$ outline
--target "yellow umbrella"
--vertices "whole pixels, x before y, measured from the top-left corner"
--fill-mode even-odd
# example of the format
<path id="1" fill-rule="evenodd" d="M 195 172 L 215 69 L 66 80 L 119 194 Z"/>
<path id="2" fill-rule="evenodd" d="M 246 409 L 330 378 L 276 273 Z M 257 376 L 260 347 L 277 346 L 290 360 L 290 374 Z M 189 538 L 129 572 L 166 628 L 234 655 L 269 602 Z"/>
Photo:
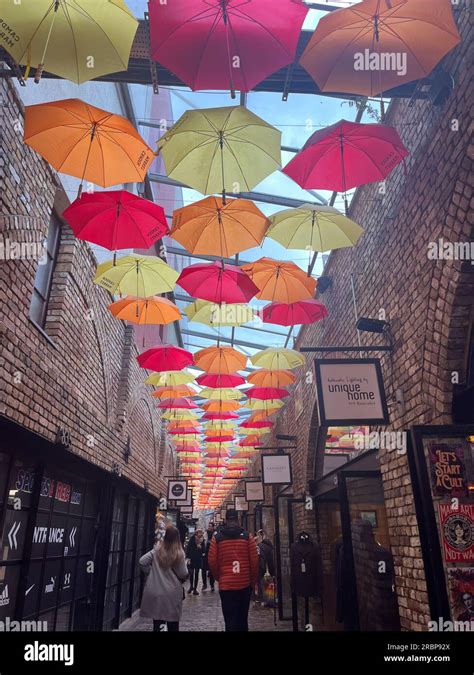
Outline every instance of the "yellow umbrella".
<path id="1" fill-rule="evenodd" d="M 146 384 L 157 386 L 176 386 L 184 384 L 189 384 L 195 380 L 195 376 L 185 370 L 181 371 L 167 371 L 152 373 L 145 381 Z"/>
<path id="2" fill-rule="evenodd" d="M 197 323 L 201 323 L 210 326 L 239 326 L 243 324 L 255 320 L 255 315 L 254 310 L 249 306 L 245 304 L 237 304 L 227 303 L 219 304 L 210 302 L 203 300 L 197 300 L 183 308 L 189 320 Z"/>
<path id="3" fill-rule="evenodd" d="M 272 399 L 264 400 L 254 399 L 246 402 L 242 407 L 247 408 L 254 410 L 265 410 L 265 411 L 270 409 L 274 410 L 280 408 L 284 406 L 284 402 L 279 399 Z"/>
<path id="4" fill-rule="evenodd" d="M 132 295 L 139 298 L 145 298 L 160 293 L 172 291 L 180 274 L 158 257 L 152 256 L 142 256 L 134 254 L 118 259 L 115 265 L 113 260 L 106 261 L 98 266 L 93 282 L 112 293 Z"/>
<path id="5" fill-rule="evenodd" d="M 241 435 L 263 435 L 270 432 L 268 428 L 239 428 L 238 432 L 240 436 Z"/>
<path id="6" fill-rule="evenodd" d="M 198 393 L 202 398 L 210 400 L 220 400 L 224 401 L 239 400 L 242 398 L 242 392 L 237 389 L 233 388 L 215 388 L 217 389 L 209 388 L 204 388 Z"/>
<path id="7" fill-rule="evenodd" d="M 2 1 L 1 14 L 3 27 L 8 27 L 7 31 L 0 31 L 0 45 L 8 51 L 17 63 L 27 65 L 27 78 L 30 63 L 37 68 L 35 80 L 39 81 L 43 69 L 79 84 L 106 74 L 127 70 L 130 52 L 137 28 L 138 22 L 122 0 L 19 0 Z"/>
<path id="8" fill-rule="evenodd" d="M 253 355 L 250 359 L 253 365 L 272 370 L 293 369 L 303 366 L 306 362 L 304 356 L 298 352 L 294 350 L 282 348 L 268 348 L 268 349 L 260 351 Z"/>
<path id="9" fill-rule="evenodd" d="M 169 420 L 179 419 L 183 420 L 185 419 L 189 420 L 194 419 L 198 419 L 197 413 L 192 410 L 180 409 L 172 409 L 174 410 L 169 410 L 162 413 L 162 418 Z"/>
<path id="10" fill-rule="evenodd" d="M 178 180 L 206 195 L 222 193 L 225 201 L 225 193 L 234 192 L 249 191 L 270 174 L 281 167 L 281 132 L 243 106 L 187 110 L 171 129 L 164 134 L 157 142 L 158 151 L 163 157 L 168 177 Z"/>

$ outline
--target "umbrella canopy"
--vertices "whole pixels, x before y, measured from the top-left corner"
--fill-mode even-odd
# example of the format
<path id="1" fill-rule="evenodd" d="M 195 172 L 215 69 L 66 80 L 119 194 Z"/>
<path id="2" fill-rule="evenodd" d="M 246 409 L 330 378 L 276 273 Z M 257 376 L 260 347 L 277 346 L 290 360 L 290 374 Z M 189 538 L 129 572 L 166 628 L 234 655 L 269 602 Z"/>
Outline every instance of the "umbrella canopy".
<path id="1" fill-rule="evenodd" d="M 255 262 L 243 265 L 242 269 L 246 272 L 258 288 L 260 292 L 255 296 L 259 299 L 289 303 L 314 297 L 317 281 L 292 262 L 277 261 L 264 256 Z"/>
<path id="2" fill-rule="evenodd" d="M 103 191 L 84 194 L 74 202 L 62 213 L 77 238 L 99 245 L 113 251 L 121 249 L 132 248 L 148 249 L 155 242 L 169 232 L 163 207 L 124 190 L 118 191 Z"/>
<path id="3" fill-rule="evenodd" d="M 240 400 L 244 394 L 240 390 L 233 388 L 204 388 L 198 393 L 202 398 L 212 400 L 221 400 L 225 401 L 234 400 Z"/>
<path id="4" fill-rule="evenodd" d="M 196 366 L 209 373 L 230 374 L 238 370 L 246 368 L 247 362 L 247 356 L 230 347 L 219 347 L 209 347 L 195 353 L 194 357 Z"/>
<path id="5" fill-rule="evenodd" d="M 222 198 L 212 196 L 173 211 L 173 225 L 170 235 L 190 252 L 198 254 L 213 255 L 221 257 L 230 257 L 240 252 L 260 245 L 267 230 L 270 225 L 270 221 L 257 207 L 252 201 L 241 199 L 228 199 L 224 202 Z"/>
<path id="6" fill-rule="evenodd" d="M 182 385 L 178 386 L 162 386 L 156 389 L 152 394 L 153 397 L 164 399 L 168 398 L 172 398 L 194 396 L 198 393 L 196 392 L 197 391 L 186 385 Z"/>
<path id="7" fill-rule="evenodd" d="M 245 378 L 237 374 L 217 374 L 205 373 L 196 378 L 196 383 L 202 386 L 219 389 L 221 388 L 236 387 L 245 384 L 246 382 Z"/>
<path id="8" fill-rule="evenodd" d="M 226 435 L 224 434 L 220 435 L 219 434 L 212 436 L 213 435 L 206 436 L 206 440 L 209 442 L 213 442 L 220 441 L 224 442 L 228 441 L 229 442 L 234 440 L 234 436 L 232 435 Z"/>
<path id="9" fill-rule="evenodd" d="M 171 410 L 166 410 L 161 415 L 163 419 L 168 420 L 198 420 L 198 415 L 194 410 L 180 409 L 173 409 Z"/>
<path id="10" fill-rule="evenodd" d="M 193 363 L 193 355 L 189 352 L 173 345 L 159 345 L 159 346 L 149 349 L 144 352 L 137 357 L 137 361 L 141 367 L 151 370 L 158 371 L 180 370 Z"/>
<path id="11" fill-rule="evenodd" d="M 266 235 L 288 249 L 294 249 L 324 252 L 339 248 L 349 247 L 356 244 L 363 231 L 359 225 L 333 207 L 319 204 L 304 204 L 297 208 L 283 210 L 270 217 L 271 225 Z"/>
<path id="12" fill-rule="evenodd" d="M 199 430 L 200 426 L 200 422 L 196 419 L 191 420 L 173 420 L 167 423 L 167 429 L 171 430 L 172 429 L 174 430 L 188 428 L 193 428 Z"/>
<path id="13" fill-rule="evenodd" d="M 151 48 L 152 58 L 166 66 L 193 90 L 211 89 L 247 92 L 269 75 L 294 61 L 300 31 L 308 10 L 301 0 L 279 0 L 277 13 L 274 9 L 274 0 L 253 0 L 244 3 L 233 0 L 210 2 L 206 0 L 174 0 L 167 7 L 157 0 L 149 2 Z"/>
<path id="14" fill-rule="evenodd" d="M 177 272 L 160 258 L 155 256 L 142 256 L 134 254 L 120 258 L 116 261 L 110 260 L 98 265 L 93 282 L 111 292 L 130 295 L 140 298 L 146 298 L 156 294 L 172 291 L 179 276 Z"/>
<path id="15" fill-rule="evenodd" d="M 269 399 L 263 400 L 255 398 L 257 399 L 247 401 L 242 407 L 247 408 L 254 410 L 274 410 L 283 407 L 284 403 L 279 399 Z"/>
<path id="16" fill-rule="evenodd" d="M 246 303 L 257 294 L 259 290 L 242 268 L 234 265 L 226 264 L 217 261 L 213 263 L 200 263 L 189 266 L 183 269 L 176 283 L 192 296 L 217 304 L 228 303 Z"/>
<path id="17" fill-rule="evenodd" d="M 197 404 L 187 398 L 182 397 L 178 398 L 174 398 L 164 399 L 159 403 L 158 408 L 171 409 L 193 409 L 198 408 Z"/>
<path id="18" fill-rule="evenodd" d="M 304 366 L 306 362 L 304 356 L 298 352 L 294 350 L 282 348 L 268 348 L 268 349 L 260 351 L 253 355 L 250 359 L 253 365 L 259 366 L 271 370 L 292 369 Z"/>
<path id="19" fill-rule="evenodd" d="M 177 306 L 172 302 L 166 298 L 157 296 L 146 298 L 145 299 L 128 296 L 113 303 L 108 306 L 109 311 L 118 319 L 125 320 L 135 324 L 146 325 L 152 324 L 163 325 L 177 321 L 181 318 L 181 314 Z"/>
<path id="20" fill-rule="evenodd" d="M 122 0 L 112 0 L 108 2 L 93 0 L 23 0 L 19 2 L 2 3 L 2 22 L 9 27 L 9 31 L 0 33 L 0 46 L 4 47 L 19 64 L 34 65 L 37 69 L 38 79 L 43 69 L 78 84 L 111 73 L 127 70 L 130 51 L 138 25 L 137 21 Z M 13 33 L 16 39 L 10 39 Z"/>
<path id="21" fill-rule="evenodd" d="M 176 435 L 177 437 L 181 437 L 192 436 L 196 437 L 200 435 L 200 431 L 192 426 L 187 427 L 182 427 L 174 428 L 172 427 L 167 430 L 170 435 Z"/>
<path id="22" fill-rule="evenodd" d="M 278 411 L 278 410 L 279 409 L 275 408 L 274 409 L 262 411 L 253 412 L 251 416 L 249 417 L 247 421 L 251 422 L 258 421 L 268 421 L 268 417 Z"/>
<path id="23" fill-rule="evenodd" d="M 238 419 L 239 415 L 232 411 L 225 411 L 219 412 L 213 411 L 209 411 L 203 414 L 201 419 L 206 420 L 223 420 Z"/>
<path id="24" fill-rule="evenodd" d="M 247 390 L 246 394 L 249 399 L 258 399 L 263 400 L 276 399 L 280 399 L 289 396 L 289 392 L 285 388 L 267 387 L 253 387 Z"/>
<path id="25" fill-rule="evenodd" d="M 375 96 L 389 89 L 414 80 L 427 77 L 443 57 L 448 52 L 461 41 L 453 16 L 451 0 L 365 0 L 355 5 L 329 13 L 320 20 L 300 59 L 301 64 L 316 82 L 322 91 L 342 92 L 370 96 Z"/>
<path id="26" fill-rule="evenodd" d="M 254 435 L 259 436 L 269 433 L 268 429 L 264 428 L 243 428 L 239 430 L 239 435 L 244 436 Z"/>
<path id="27" fill-rule="evenodd" d="M 308 139 L 300 152 L 284 167 L 283 172 L 304 189 L 318 188 L 344 192 L 352 188 L 369 183 L 383 181 L 408 153 L 397 132 L 393 127 L 377 124 L 364 124 L 342 120 L 335 124 L 317 131 Z"/>
<path id="28" fill-rule="evenodd" d="M 245 447 L 246 446 L 257 447 L 263 445 L 263 443 L 259 437 L 259 436 L 255 435 L 253 436 L 249 436 L 240 440 L 239 442 L 239 446 Z"/>
<path id="29" fill-rule="evenodd" d="M 229 412 L 234 411 L 240 408 L 240 404 L 238 402 L 230 401 L 210 401 L 201 405 L 202 408 L 208 412 L 221 413 Z"/>
<path id="30" fill-rule="evenodd" d="M 153 152 L 144 141 L 128 119 L 90 105 L 78 99 L 68 99 L 27 106 L 25 110 L 24 140 L 58 171 L 104 187 L 130 182 L 142 182 L 153 158 Z"/>
<path id="31" fill-rule="evenodd" d="M 328 312 L 324 304 L 315 299 L 308 299 L 289 304 L 275 302 L 265 306 L 262 312 L 262 319 L 264 323 L 271 323 L 286 326 L 290 326 L 314 323 L 328 317 Z"/>
<path id="32" fill-rule="evenodd" d="M 206 195 L 220 193 L 233 192 L 236 184 L 240 187 L 240 191 L 248 191 L 281 166 L 281 132 L 243 106 L 187 110 L 169 131 L 159 138 L 157 142 L 158 150 L 163 158 L 168 177 L 177 180 Z"/>
<path id="33" fill-rule="evenodd" d="M 273 370 L 261 369 L 253 372 L 248 375 L 248 382 L 255 386 L 266 387 L 276 387 L 287 386 L 294 383 L 296 380 L 296 376 L 288 370 Z"/>
<path id="34" fill-rule="evenodd" d="M 211 326 L 239 326 L 256 318 L 253 309 L 245 304 L 226 304 L 228 303 L 219 304 L 202 300 L 198 300 L 184 307 L 184 311 L 189 320 Z"/>
<path id="35" fill-rule="evenodd" d="M 181 372 L 175 371 L 165 371 L 151 374 L 145 381 L 146 384 L 157 386 L 178 386 L 183 384 L 187 384 L 195 380 L 195 376 L 185 370 Z"/>
<path id="36" fill-rule="evenodd" d="M 275 424 L 272 422 L 263 420 L 259 421 L 253 420 L 255 421 L 247 421 L 240 424 L 239 426 L 245 429 L 253 429 L 270 428 Z"/>

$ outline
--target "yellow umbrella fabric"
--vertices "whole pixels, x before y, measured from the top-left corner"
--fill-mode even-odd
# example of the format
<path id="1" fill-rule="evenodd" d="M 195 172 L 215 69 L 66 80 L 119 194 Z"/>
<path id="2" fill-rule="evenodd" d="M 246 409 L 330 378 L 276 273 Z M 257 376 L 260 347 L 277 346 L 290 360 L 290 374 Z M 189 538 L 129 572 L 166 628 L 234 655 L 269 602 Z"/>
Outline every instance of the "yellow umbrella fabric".
<path id="1" fill-rule="evenodd" d="M 0 31 L 0 45 L 8 51 L 17 63 L 37 67 L 37 80 L 43 69 L 78 84 L 111 73 L 127 70 L 130 52 L 137 28 L 138 22 L 122 0 L 25 0 L 17 1 L 9 0 L 2 3 L 1 11 L 2 23 L 8 26 L 8 31 Z"/>
<path id="2" fill-rule="evenodd" d="M 250 359 L 253 365 L 272 370 L 294 369 L 303 366 L 306 362 L 304 356 L 298 352 L 294 350 L 282 348 L 268 348 L 253 355 Z"/>
<path id="3" fill-rule="evenodd" d="M 260 411 L 263 410 L 274 410 L 280 408 L 284 406 L 284 402 L 279 399 L 272 399 L 264 400 L 254 399 L 246 402 L 242 407 Z"/>
<path id="4" fill-rule="evenodd" d="M 171 129 L 164 134 L 157 142 L 158 152 L 162 155 L 168 176 L 183 183 L 205 195 L 249 191 L 270 174 L 281 167 L 281 132 L 243 106 L 236 106 L 186 111 Z"/>
<path id="5" fill-rule="evenodd" d="M 270 219 L 272 224 L 267 233 L 268 237 L 276 241 L 288 249 L 296 249 L 323 252 L 355 245 L 363 232 L 363 228 L 333 207 L 314 204 L 304 204 L 298 208 L 283 210 L 273 215 Z"/>
<path id="6" fill-rule="evenodd" d="M 197 300 L 185 307 L 184 311 L 189 320 L 197 323 L 201 323 L 210 326 L 239 326 L 243 324 L 255 320 L 255 315 L 254 310 L 249 306 L 245 304 L 228 304 L 224 303 L 220 304 L 210 302 L 203 300 Z"/>
<path id="7" fill-rule="evenodd" d="M 106 261 L 98 266 L 93 282 L 111 292 L 132 295 L 141 298 L 149 297 L 159 293 L 172 291 L 180 274 L 158 257 L 152 256 L 142 256 L 134 254 L 117 259 L 115 266 L 113 260 Z"/>
<path id="8" fill-rule="evenodd" d="M 146 378 L 145 383 L 156 386 L 175 386 L 192 383 L 195 380 L 195 376 L 185 370 L 181 371 L 166 371 L 153 373 Z"/>
<path id="9" fill-rule="evenodd" d="M 200 397 L 210 400 L 216 400 L 229 401 L 234 400 L 236 401 L 241 399 L 243 394 L 240 390 L 233 388 L 215 388 L 217 389 L 209 388 L 203 388 L 199 393 Z"/>
<path id="10" fill-rule="evenodd" d="M 192 410 L 180 409 L 172 409 L 174 410 L 169 410 L 162 413 L 162 419 L 173 420 L 177 419 L 180 420 L 185 420 L 198 419 L 197 413 Z"/>

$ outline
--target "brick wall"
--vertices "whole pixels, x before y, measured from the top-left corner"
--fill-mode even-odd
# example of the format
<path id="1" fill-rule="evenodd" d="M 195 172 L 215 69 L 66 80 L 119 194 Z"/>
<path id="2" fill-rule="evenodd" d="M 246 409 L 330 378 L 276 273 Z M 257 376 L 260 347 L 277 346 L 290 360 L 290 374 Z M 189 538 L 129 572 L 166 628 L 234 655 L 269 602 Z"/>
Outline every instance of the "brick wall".
<path id="1" fill-rule="evenodd" d="M 29 320 L 29 311 L 37 265 L 37 260 L 9 260 L 0 262 L 1 323 L 0 379 L 1 387 L 0 414 L 53 442 L 59 426 L 70 431 L 73 452 L 108 471 L 115 461 L 124 475 L 142 488 L 147 483 L 149 491 L 155 495 L 165 491 L 165 482 L 157 468 L 173 470 L 174 462 L 162 431 L 162 424 L 155 402 L 150 396 L 151 389 L 143 384 L 146 374 L 136 363 L 137 352 L 131 328 L 113 318 L 106 308 L 112 299 L 108 293 L 92 283 L 97 263 L 88 244 L 76 239 L 65 223 L 62 228 L 58 261 L 55 269 L 44 333 Z M 11 82 L 0 80 L 2 125 L 0 172 L 1 234 L 12 241 L 42 241 L 46 235 L 52 210 L 56 207 L 60 214 L 64 207 L 56 178 L 48 164 L 22 142 L 22 105 Z M 123 455 L 129 436 L 131 453 L 127 464 Z"/>

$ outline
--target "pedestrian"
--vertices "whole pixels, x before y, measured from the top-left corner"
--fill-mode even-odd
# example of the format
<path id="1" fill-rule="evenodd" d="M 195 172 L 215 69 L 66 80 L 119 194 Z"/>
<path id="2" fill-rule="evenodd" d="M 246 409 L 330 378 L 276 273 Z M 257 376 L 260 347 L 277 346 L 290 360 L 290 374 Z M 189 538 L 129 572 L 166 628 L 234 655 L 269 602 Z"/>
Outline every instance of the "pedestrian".
<path id="1" fill-rule="evenodd" d="M 190 586 L 187 593 L 193 593 L 193 595 L 199 595 L 197 589 L 199 578 L 199 573 L 203 567 L 206 554 L 206 545 L 204 539 L 204 533 L 202 529 L 197 529 L 189 541 L 186 550 L 186 556 L 189 561 L 189 566 Z"/>
<path id="2" fill-rule="evenodd" d="M 256 583 L 258 575 L 258 553 L 254 537 L 239 526 L 237 510 L 229 509 L 226 513 L 226 523 L 212 539 L 208 556 L 209 566 L 213 576 L 219 584 L 219 590 L 226 631 L 248 632 L 248 614 L 252 590 Z"/>
<path id="3" fill-rule="evenodd" d="M 264 604 L 264 585 L 265 577 L 274 577 L 275 570 L 274 559 L 274 548 L 272 543 L 266 534 L 264 530 L 260 529 L 257 533 L 257 546 L 259 554 L 258 583 L 258 599 L 263 606 Z"/>
<path id="4" fill-rule="evenodd" d="M 162 538 L 153 549 L 140 558 L 139 563 L 141 568 L 147 575 L 140 611 L 141 617 L 153 618 L 153 630 L 157 632 L 168 631 L 178 632 L 184 594 L 182 585 L 188 576 L 183 549 L 180 542 L 179 531 L 174 526 L 168 525 Z"/>
<path id="5" fill-rule="evenodd" d="M 213 521 L 210 521 L 207 528 L 206 533 L 206 547 L 205 551 L 204 564 L 202 572 L 203 578 L 203 584 L 202 591 L 207 590 L 207 574 L 209 577 L 209 581 L 211 592 L 215 592 L 215 580 L 213 576 L 212 572 L 209 567 L 208 560 L 208 556 L 212 538 L 216 533 L 215 525 Z"/>

